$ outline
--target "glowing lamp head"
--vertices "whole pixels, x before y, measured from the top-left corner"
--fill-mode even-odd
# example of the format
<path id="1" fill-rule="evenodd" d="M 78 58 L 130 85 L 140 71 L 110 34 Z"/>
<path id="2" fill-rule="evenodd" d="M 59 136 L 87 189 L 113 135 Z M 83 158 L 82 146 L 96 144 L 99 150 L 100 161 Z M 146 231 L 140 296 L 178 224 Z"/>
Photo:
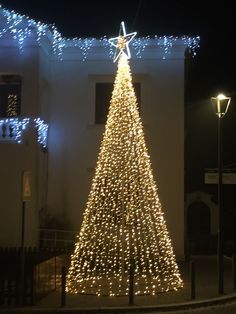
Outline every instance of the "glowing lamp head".
<path id="1" fill-rule="evenodd" d="M 215 97 L 211 97 L 211 101 L 214 107 L 216 115 L 220 118 L 224 117 L 224 116 L 227 112 L 231 99 L 231 97 L 226 97 L 223 93 L 219 94 Z"/>

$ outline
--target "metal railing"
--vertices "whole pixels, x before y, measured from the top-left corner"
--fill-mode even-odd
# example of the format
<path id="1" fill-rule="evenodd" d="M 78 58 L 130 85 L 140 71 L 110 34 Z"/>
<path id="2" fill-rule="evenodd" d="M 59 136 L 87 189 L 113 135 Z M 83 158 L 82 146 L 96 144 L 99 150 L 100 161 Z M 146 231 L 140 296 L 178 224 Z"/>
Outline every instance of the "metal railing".
<path id="1" fill-rule="evenodd" d="M 67 248 L 73 247 L 74 243 L 75 243 L 75 239 L 78 232 L 70 230 L 50 229 L 43 228 L 39 229 L 39 246 L 42 248 Z"/>

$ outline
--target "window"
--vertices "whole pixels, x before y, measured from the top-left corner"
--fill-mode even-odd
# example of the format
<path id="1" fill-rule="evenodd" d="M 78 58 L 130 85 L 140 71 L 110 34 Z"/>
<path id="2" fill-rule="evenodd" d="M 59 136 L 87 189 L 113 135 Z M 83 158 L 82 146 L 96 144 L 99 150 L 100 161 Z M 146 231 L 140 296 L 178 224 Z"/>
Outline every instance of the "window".
<path id="1" fill-rule="evenodd" d="M 113 88 L 113 83 L 107 82 L 105 83 L 96 83 L 96 88 L 95 109 L 95 124 L 105 124 L 106 122 L 109 106 L 112 94 Z M 138 104 L 140 110 L 141 98 L 141 84 L 139 83 L 133 83 L 134 88 L 138 103 Z"/>
<path id="2" fill-rule="evenodd" d="M 20 76 L 16 75 L 0 75 L 0 117 L 15 117 L 19 115 L 20 115 L 21 101 L 21 80 Z"/>

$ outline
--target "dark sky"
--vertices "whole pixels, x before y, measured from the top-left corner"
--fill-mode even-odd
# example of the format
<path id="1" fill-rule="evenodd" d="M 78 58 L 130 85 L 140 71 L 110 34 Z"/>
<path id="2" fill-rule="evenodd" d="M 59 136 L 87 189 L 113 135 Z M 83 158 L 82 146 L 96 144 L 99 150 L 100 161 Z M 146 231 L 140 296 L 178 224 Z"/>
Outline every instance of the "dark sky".
<path id="1" fill-rule="evenodd" d="M 62 34 L 67 37 L 89 37 L 116 36 L 122 19 L 126 22 L 127 31 L 137 31 L 139 36 L 152 35 L 186 35 L 195 36 L 199 35 L 201 39 L 199 48 L 196 57 L 190 61 L 189 70 L 187 78 L 187 100 L 192 101 L 207 97 L 214 96 L 218 91 L 222 91 L 229 95 L 235 92 L 236 73 L 235 18 L 236 16 L 235 11 L 229 1 L 221 1 L 219 6 L 218 1 L 193 1 L 123 0 L 115 1 L 109 0 L 91 1 L 71 0 L 0 0 L 0 3 L 6 8 L 13 9 L 19 13 L 24 14 L 42 22 L 54 24 Z"/>

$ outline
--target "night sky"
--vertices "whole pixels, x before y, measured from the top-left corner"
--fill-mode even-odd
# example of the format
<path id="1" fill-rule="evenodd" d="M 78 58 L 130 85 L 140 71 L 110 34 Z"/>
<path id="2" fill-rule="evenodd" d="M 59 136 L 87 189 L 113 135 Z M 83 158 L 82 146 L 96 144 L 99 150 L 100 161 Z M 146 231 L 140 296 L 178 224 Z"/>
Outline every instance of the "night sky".
<path id="1" fill-rule="evenodd" d="M 217 4 L 217 1 L 179 1 L 137 0 L 124 0 L 114 1 L 102 0 L 98 1 L 64 0 L 0 0 L 0 3 L 6 8 L 12 9 L 19 13 L 26 15 L 42 22 L 54 24 L 65 37 L 91 37 L 116 36 L 122 19 L 126 23 L 127 31 L 137 31 L 138 36 L 153 35 L 177 35 L 201 36 L 200 47 L 197 52 L 197 56 L 191 60 L 187 80 L 187 101 L 191 102 L 202 98 L 209 97 L 216 94 L 220 91 L 233 95 L 235 91 L 236 72 L 235 21 L 235 11 L 229 1 L 222 1 L 222 5 Z"/>

